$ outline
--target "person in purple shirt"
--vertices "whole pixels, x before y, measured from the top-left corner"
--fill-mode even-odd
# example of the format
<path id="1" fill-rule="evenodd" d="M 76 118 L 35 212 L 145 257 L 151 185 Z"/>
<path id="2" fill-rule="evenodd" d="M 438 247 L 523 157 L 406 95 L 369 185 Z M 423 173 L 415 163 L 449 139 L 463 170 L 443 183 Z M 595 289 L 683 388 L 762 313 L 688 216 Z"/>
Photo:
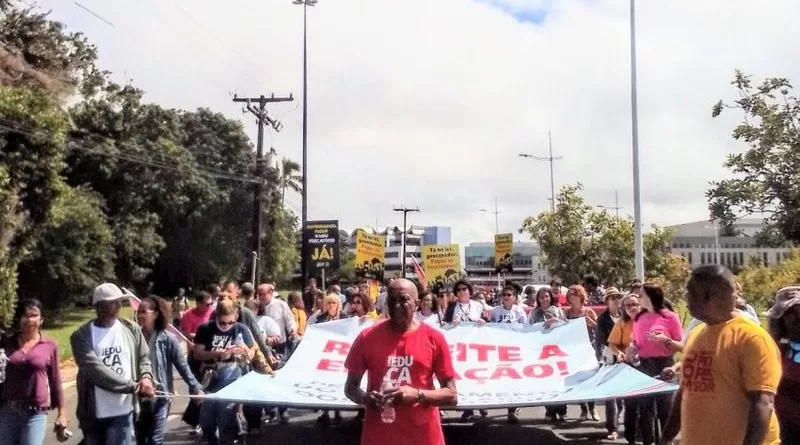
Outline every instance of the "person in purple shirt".
<path id="1" fill-rule="evenodd" d="M 9 359 L 5 368 L 5 379 L 0 390 L 0 445 L 42 445 L 45 435 L 47 416 L 47 411 L 54 409 L 58 411 L 56 425 L 66 426 L 67 422 L 63 407 L 64 398 L 59 368 L 59 352 L 57 344 L 40 333 L 42 322 L 42 305 L 38 300 L 28 299 L 18 303 L 13 320 L 12 328 L 14 332 L 0 340 L 0 345 Z"/>

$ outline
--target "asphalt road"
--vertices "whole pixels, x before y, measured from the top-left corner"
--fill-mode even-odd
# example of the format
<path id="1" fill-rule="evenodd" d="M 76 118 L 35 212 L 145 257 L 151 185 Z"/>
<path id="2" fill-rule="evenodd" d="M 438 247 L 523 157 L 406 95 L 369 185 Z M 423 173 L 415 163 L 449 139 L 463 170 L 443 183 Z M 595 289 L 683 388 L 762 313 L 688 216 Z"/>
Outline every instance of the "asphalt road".
<path id="1" fill-rule="evenodd" d="M 523 444 L 551 445 L 566 444 L 576 445 L 625 443 L 621 440 L 614 442 L 605 439 L 606 433 L 602 422 L 580 422 L 576 420 L 579 410 L 578 406 L 570 406 L 567 422 L 560 425 L 552 425 L 544 420 L 544 407 L 522 409 L 519 425 L 507 424 L 505 410 L 491 410 L 487 419 L 468 424 L 458 422 L 460 412 L 446 412 L 443 421 L 447 444 L 472 445 L 495 443 L 506 445 Z M 322 427 L 316 423 L 317 413 L 290 410 L 291 422 L 287 425 L 265 424 L 259 436 L 247 438 L 247 445 L 330 445 L 359 444 L 360 426 L 347 420 L 353 414 L 345 414 L 344 424 Z M 172 405 L 165 443 L 173 445 L 193 445 L 202 443 L 197 437 L 189 435 L 189 428 L 179 419 L 186 406 L 186 399 L 176 398 Z M 75 387 L 64 388 L 68 416 L 74 435 L 65 445 L 75 445 L 81 440 L 81 433 L 74 421 L 76 400 Z M 60 444 L 49 430 L 44 445 L 56 445 Z M 176 388 L 179 393 L 186 394 L 186 387 L 176 375 Z M 55 414 L 51 412 L 48 426 L 53 424 Z M 602 420 L 604 415 L 601 404 L 598 409 Z"/>

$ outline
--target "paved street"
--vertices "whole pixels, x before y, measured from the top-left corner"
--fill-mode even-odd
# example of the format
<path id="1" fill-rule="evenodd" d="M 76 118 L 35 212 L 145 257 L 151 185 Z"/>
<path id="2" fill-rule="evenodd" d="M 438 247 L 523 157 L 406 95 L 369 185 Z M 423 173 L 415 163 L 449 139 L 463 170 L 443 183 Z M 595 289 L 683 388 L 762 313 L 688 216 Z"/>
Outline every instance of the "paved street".
<path id="1" fill-rule="evenodd" d="M 512 426 L 506 423 L 504 410 L 492 410 L 488 419 L 474 424 L 464 424 L 455 422 L 461 414 L 456 412 L 447 412 L 444 420 L 447 443 L 465 445 L 493 443 L 506 445 L 535 443 L 541 445 L 555 445 L 560 444 L 583 445 L 603 443 L 623 443 L 623 441 L 611 442 L 605 440 L 605 431 L 601 422 L 578 422 L 570 419 L 564 425 L 554 426 L 544 422 L 544 407 L 523 409 L 520 424 Z M 317 425 L 315 421 L 318 414 L 306 411 L 290 411 L 292 418 L 289 425 L 265 425 L 260 436 L 248 438 L 248 445 L 272 445 L 287 444 L 322 445 L 357 444 L 360 432 L 358 427 L 346 422 L 342 425 L 323 427 Z M 187 426 L 179 420 L 186 404 L 185 399 L 178 398 L 173 404 L 168 427 L 166 444 L 200 444 L 196 438 L 189 435 Z M 76 400 L 75 387 L 65 389 L 70 427 L 76 434 L 65 445 L 74 445 L 80 441 L 81 435 L 74 418 Z M 49 430 L 44 445 L 56 445 L 60 444 Z M 186 387 L 176 375 L 176 384 L 178 392 L 186 395 Z M 578 406 L 570 406 L 569 416 L 574 419 L 579 412 Z M 601 405 L 597 408 L 602 418 L 604 414 Z M 51 412 L 49 426 L 53 422 L 55 414 Z M 352 415 L 345 414 L 346 420 Z"/>

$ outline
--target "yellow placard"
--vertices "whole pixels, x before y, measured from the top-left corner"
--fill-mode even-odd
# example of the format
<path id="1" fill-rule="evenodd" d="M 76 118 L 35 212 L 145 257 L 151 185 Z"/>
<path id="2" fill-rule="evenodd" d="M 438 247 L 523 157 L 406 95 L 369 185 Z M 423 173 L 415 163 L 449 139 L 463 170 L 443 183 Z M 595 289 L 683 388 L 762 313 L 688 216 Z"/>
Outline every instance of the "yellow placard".
<path id="1" fill-rule="evenodd" d="M 354 269 L 356 276 L 364 278 L 382 281 L 384 279 L 385 259 L 385 237 L 382 235 L 370 234 L 363 231 L 358 231 L 356 235 L 356 241 L 355 262 Z"/>
<path id="2" fill-rule="evenodd" d="M 431 245 L 423 246 L 422 256 L 423 262 L 423 269 L 428 280 L 430 288 L 436 292 L 447 291 L 451 291 L 455 282 L 459 280 L 461 268 L 459 244 L 451 244 L 449 245 Z"/>
<path id="3" fill-rule="evenodd" d="M 510 233 L 506 234 L 495 234 L 494 253 L 494 261 L 495 271 L 498 273 L 509 273 L 513 271 L 513 256 L 512 252 L 513 248 L 513 234 Z"/>

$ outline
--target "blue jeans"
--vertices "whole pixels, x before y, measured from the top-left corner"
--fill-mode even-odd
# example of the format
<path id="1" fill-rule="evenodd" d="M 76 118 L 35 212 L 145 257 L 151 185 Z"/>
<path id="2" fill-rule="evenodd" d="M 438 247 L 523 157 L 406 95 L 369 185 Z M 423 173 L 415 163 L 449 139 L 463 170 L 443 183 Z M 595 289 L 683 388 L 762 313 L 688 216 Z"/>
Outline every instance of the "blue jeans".
<path id="1" fill-rule="evenodd" d="M 10 403 L 6 403 L 0 410 L 0 445 L 41 445 L 44 439 L 47 416 L 46 412 L 42 411 L 30 411 L 19 407 Z"/>
<path id="2" fill-rule="evenodd" d="M 238 404 L 225 401 L 216 401 L 206 399 L 201 406 L 200 419 L 200 425 L 203 430 L 203 434 L 209 445 L 216 445 L 220 443 L 220 439 L 225 440 L 233 440 L 240 433 L 240 427 L 237 416 L 238 410 Z M 219 367 L 209 389 L 209 392 L 213 393 L 223 388 L 243 375 L 243 371 L 241 367 L 232 365 L 224 365 Z"/>
<path id="3" fill-rule="evenodd" d="M 164 445 L 164 439 L 166 420 L 169 413 L 170 404 L 168 400 L 164 399 L 156 399 L 149 410 L 141 409 L 135 426 L 136 434 L 136 441 L 138 445 Z"/>
<path id="4" fill-rule="evenodd" d="M 88 430 L 84 429 L 83 434 L 86 445 L 133 445 L 133 413 L 126 415 L 96 419 L 92 429 Z"/>

